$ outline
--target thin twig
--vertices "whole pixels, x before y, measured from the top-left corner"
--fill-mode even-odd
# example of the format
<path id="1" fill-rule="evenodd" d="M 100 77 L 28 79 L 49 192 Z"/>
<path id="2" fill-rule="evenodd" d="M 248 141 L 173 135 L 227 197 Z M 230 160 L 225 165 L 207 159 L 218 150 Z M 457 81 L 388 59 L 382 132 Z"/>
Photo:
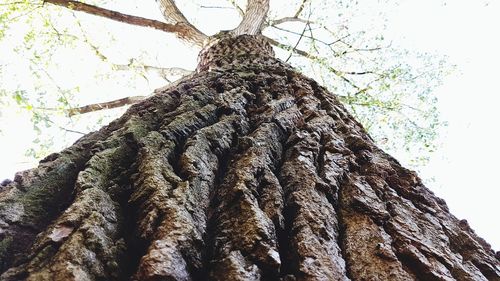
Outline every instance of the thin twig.
<path id="1" fill-rule="evenodd" d="M 234 7 L 218 6 L 211 6 L 201 5 L 198 7 L 205 9 L 232 9 L 230 10 L 234 9 Z"/>
<path id="2" fill-rule="evenodd" d="M 70 129 L 68 129 L 64 127 L 63 127 L 51 120 L 47 117 L 46 119 L 45 117 L 45 120 L 53 124 L 58 127 L 58 128 L 67 132 L 74 133 L 82 135 L 83 135 L 87 134 L 79 131 L 78 131 Z"/>
<path id="3" fill-rule="evenodd" d="M 268 25 L 266 26 L 273 26 L 279 25 L 283 23 L 290 22 L 295 22 L 310 23 L 314 23 L 312 24 L 316 23 L 314 22 L 300 18 L 294 17 L 285 17 L 278 19 L 269 21 Z"/>
<path id="4" fill-rule="evenodd" d="M 98 111 L 106 109 L 109 109 L 121 107 L 132 104 L 134 104 L 147 98 L 147 96 L 131 96 L 133 97 L 128 97 L 115 100 L 106 102 L 91 104 L 79 107 L 69 109 L 67 114 L 71 117 L 75 115 Z"/>
<path id="5" fill-rule="evenodd" d="M 243 17 L 245 13 L 243 9 L 238 5 L 237 5 L 236 1 L 232 0 L 229 0 L 229 1 L 238 12 L 241 17 Z"/>
<path id="6" fill-rule="evenodd" d="M 5 20 L 5 22 L 12 21 L 22 17 L 30 14 L 39 8 L 43 6 L 42 5 L 38 5 L 36 6 L 32 9 L 28 11 L 27 12 L 14 17 L 9 19 Z"/>
<path id="7" fill-rule="evenodd" d="M 33 3 L 27 3 L 23 1 L 18 1 L 18 2 L 2 3 L 0 3 L 0 6 L 17 5 L 24 4 L 35 4 Z"/>
<path id="8" fill-rule="evenodd" d="M 301 4 L 295 14 L 294 17 L 297 18 L 299 17 L 305 6 L 305 4 L 309 1 L 307 0 L 303 0 Z"/>
<path id="9" fill-rule="evenodd" d="M 304 28 L 301 34 L 300 35 L 300 36 L 296 43 L 285 62 L 288 62 L 291 57 L 293 53 L 293 49 L 294 51 L 298 46 L 300 42 L 303 37 L 306 30 L 308 26 L 308 24 L 305 24 Z"/>
<path id="10" fill-rule="evenodd" d="M 71 106 L 69 100 L 66 96 L 65 91 L 58 85 L 53 77 L 43 68 L 38 68 L 43 72 L 44 72 L 47 77 L 52 81 L 53 85 L 57 88 L 61 95 L 66 105 Z"/>
<path id="11" fill-rule="evenodd" d="M 354 88 L 358 90 L 361 88 L 358 86 L 353 82 L 349 79 L 345 77 L 343 72 L 336 69 L 329 65 L 324 58 L 319 57 L 308 53 L 308 52 L 299 49 L 295 49 L 291 46 L 284 44 L 281 43 L 271 38 L 267 37 L 265 37 L 269 42 L 271 44 L 278 47 L 288 51 L 290 51 L 290 50 L 295 53 L 303 56 L 309 59 L 314 60 L 321 64 L 328 70 L 333 73 L 346 82 Z"/>
<path id="12" fill-rule="evenodd" d="M 274 28 L 291 34 L 298 35 L 300 36 L 301 35 L 306 38 L 317 41 L 329 47 L 329 44 L 324 41 L 311 37 L 313 36 L 303 35 L 303 33 L 300 33 L 286 29 L 279 27 L 275 26 L 271 26 Z M 306 22 L 306 26 L 308 26 L 309 25 L 307 21 Z"/>

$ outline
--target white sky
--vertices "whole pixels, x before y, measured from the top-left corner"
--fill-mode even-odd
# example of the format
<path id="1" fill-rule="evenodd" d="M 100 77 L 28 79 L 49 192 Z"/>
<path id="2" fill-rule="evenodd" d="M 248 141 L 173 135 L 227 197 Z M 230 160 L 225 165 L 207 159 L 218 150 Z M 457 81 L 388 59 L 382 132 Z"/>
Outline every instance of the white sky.
<path id="1" fill-rule="evenodd" d="M 394 39 L 406 46 L 422 50 L 436 51 L 448 55 L 453 63 L 457 64 L 458 71 L 448 78 L 440 88 L 436 89 L 435 93 L 439 98 L 439 107 L 443 120 L 448 121 L 449 125 L 441 134 L 443 146 L 433 157 L 427 167 L 423 169 L 423 177 L 435 177 L 436 181 L 430 188 L 439 196 L 445 199 L 453 214 L 459 218 L 465 218 L 476 232 L 490 243 L 495 250 L 500 250 L 500 205 L 498 201 L 500 197 L 500 181 L 496 178 L 499 168 L 500 151 L 497 146 L 500 142 L 500 111 L 498 107 L 500 100 L 499 80 L 500 48 L 500 1 L 473 1 L 461 0 L 445 1 L 446 5 L 432 0 L 419 1 L 403 1 L 388 25 L 389 29 L 394 35 Z"/>
<path id="2" fill-rule="evenodd" d="M 442 117 L 450 125 L 441 132 L 442 148 L 436 152 L 427 166 L 423 167 L 422 177 L 427 178 L 434 177 L 435 181 L 429 188 L 439 196 L 445 199 L 451 210 L 458 218 L 465 218 L 477 233 L 491 243 L 494 249 L 500 250 L 500 223 L 497 217 L 500 213 L 500 182 L 496 177 L 499 167 L 500 151 L 498 147 L 500 140 L 500 111 L 497 107 L 500 103 L 499 81 L 500 49 L 500 1 L 482 1 L 460 0 L 447 1 L 425 0 L 414 1 L 406 0 L 401 2 L 390 16 L 387 26 L 388 35 L 395 43 L 410 49 L 435 52 L 449 56 L 452 63 L 457 65 L 457 71 L 445 80 L 443 85 L 434 91 L 439 98 L 439 107 Z M 22 156 L 34 137 L 29 119 L 26 115 L 15 108 L 0 108 L 0 130 L 4 132 L 0 137 L 0 154 L 2 158 L 0 165 L 0 179 L 11 178 L 15 172 L 34 165 Z M 167 60 L 174 66 L 182 66 L 182 62 L 188 63 L 186 67 L 192 67 L 194 60 L 188 60 L 177 54 L 173 56 L 167 52 Z M 219 17 L 213 23 L 214 30 L 227 22 L 227 18 Z M 172 45 L 173 50 L 181 50 L 184 45 Z M 94 85 L 95 89 L 103 89 L 104 85 Z M 145 94 L 132 92 L 129 95 Z"/>

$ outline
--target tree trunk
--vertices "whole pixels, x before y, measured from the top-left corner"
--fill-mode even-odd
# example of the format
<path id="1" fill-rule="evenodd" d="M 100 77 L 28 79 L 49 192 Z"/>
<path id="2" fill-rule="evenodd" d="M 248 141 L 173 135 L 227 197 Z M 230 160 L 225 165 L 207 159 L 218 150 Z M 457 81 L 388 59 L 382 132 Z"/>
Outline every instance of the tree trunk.
<path id="1" fill-rule="evenodd" d="M 0 188 L 0 252 L 1 280 L 353 280 L 500 280 L 500 262 L 490 246 L 470 229 L 465 220 L 459 220 L 449 213 L 445 203 L 425 187 L 415 173 L 404 168 L 394 159 L 376 147 L 363 128 L 327 90 L 274 57 L 271 48 L 262 37 L 245 35 L 234 38 L 221 35 L 201 53 L 198 73 L 130 108 L 126 114 L 99 131 L 85 136 L 72 146 L 41 161 L 39 168 L 17 174 L 13 182 L 4 182 Z"/>

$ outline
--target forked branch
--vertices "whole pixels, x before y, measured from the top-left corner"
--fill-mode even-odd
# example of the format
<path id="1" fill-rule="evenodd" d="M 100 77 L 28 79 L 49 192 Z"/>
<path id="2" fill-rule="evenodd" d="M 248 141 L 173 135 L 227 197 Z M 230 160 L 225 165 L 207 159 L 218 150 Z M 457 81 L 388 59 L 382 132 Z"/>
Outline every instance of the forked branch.
<path id="1" fill-rule="evenodd" d="M 242 8 L 241 10 L 241 7 L 237 4 L 235 0 L 228 0 L 237 11 L 242 18 L 244 16 L 244 12 Z"/>
<path id="2" fill-rule="evenodd" d="M 327 63 L 324 58 L 319 57 L 311 54 L 307 52 L 285 44 L 283 44 L 271 38 L 267 37 L 266 38 L 270 44 L 285 50 L 290 51 L 294 53 L 302 56 L 309 59 L 317 62 L 324 66 L 331 72 L 350 85 L 357 90 L 360 90 L 361 88 L 348 78 L 344 74 L 355 74 L 348 72 L 344 72 L 334 68 Z"/>
<path id="3" fill-rule="evenodd" d="M 266 27 L 269 26 L 274 26 L 287 22 L 297 22 L 310 23 L 314 23 L 308 20 L 301 19 L 300 16 L 308 0 L 303 0 L 300 5 L 296 12 L 295 12 L 294 16 L 284 17 L 276 20 L 272 20 L 268 22 Z"/>
<path id="4" fill-rule="evenodd" d="M 44 3 L 49 3 L 67 8 L 71 10 L 84 12 L 90 14 L 129 24 L 153 28 L 166 32 L 173 33 L 179 38 L 187 42 L 202 46 L 206 36 L 197 30 L 191 25 L 185 22 L 180 22 L 173 24 L 166 23 L 159 21 L 136 16 L 125 14 L 115 11 L 84 3 L 70 0 L 45 0 Z"/>
<path id="5" fill-rule="evenodd" d="M 174 0 L 156 0 L 164 17 L 167 22 L 174 24 L 183 24 L 189 28 L 190 36 L 195 39 L 198 45 L 202 45 L 207 36 L 190 23 L 183 14 L 178 8 Z"/>
<path id="6" fill-rule="evenodd" d="M 76 115 L 108 109 L 116 108 L 128 105 L 134 104 L 147 98 L 147 96 L 131 96 L 133 97 L 128 97 L 112 101 L 92 104 L 87 105 L 82 107 L 72 108 L 68 110 L 68 116 L 72 116 Z"/>

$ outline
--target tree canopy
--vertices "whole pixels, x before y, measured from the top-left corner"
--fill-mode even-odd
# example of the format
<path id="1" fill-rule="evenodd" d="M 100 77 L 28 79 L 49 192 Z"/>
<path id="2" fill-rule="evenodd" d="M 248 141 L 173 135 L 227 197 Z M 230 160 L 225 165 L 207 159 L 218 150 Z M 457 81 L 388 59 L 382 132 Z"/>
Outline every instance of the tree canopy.
<path id="1" fill-rule="evenodd" d="M 26 153 L 38 159 L 56 148 L 63 147 L 84 133 L 98 128 L 122 112 L 124 107 L 140 100 L 159 88 L 191 72 L 196 64 L 196 55 L 204 39 L 220 31 L 236 28 L 245 12 L 247 1 L 177 1 L 178 11 L 168 10 L 170 1 L 159 1 L 160 7 L 153 1 L 64 1 L 60 0 L 38 1 L 28 0 L 8 1 L 0 5 L 0 34 L 2 58 L 0 101 L 4 107 L 12 107 L 27 112 L 31 117 L 33 128 L 37 133 L 32 148 Z M 365 127 L 380 146 L 390 151 L 406 151 L 408 157 L 406 162 L 414 167 L 424 163 L 430 152 L 434 151 L 437 129 L 444 124 L 439 119 L 432 90 L 452 68 L 444 58 L 430 54 L 410 52 L 394 45 L 385 35 L 385 5 L 376 1 L 355 2 L 351 1 L 271 1 L 269 14 L 262 32 L 274 44 L 278 56 L 318 81 L 338 96 Z"/>

